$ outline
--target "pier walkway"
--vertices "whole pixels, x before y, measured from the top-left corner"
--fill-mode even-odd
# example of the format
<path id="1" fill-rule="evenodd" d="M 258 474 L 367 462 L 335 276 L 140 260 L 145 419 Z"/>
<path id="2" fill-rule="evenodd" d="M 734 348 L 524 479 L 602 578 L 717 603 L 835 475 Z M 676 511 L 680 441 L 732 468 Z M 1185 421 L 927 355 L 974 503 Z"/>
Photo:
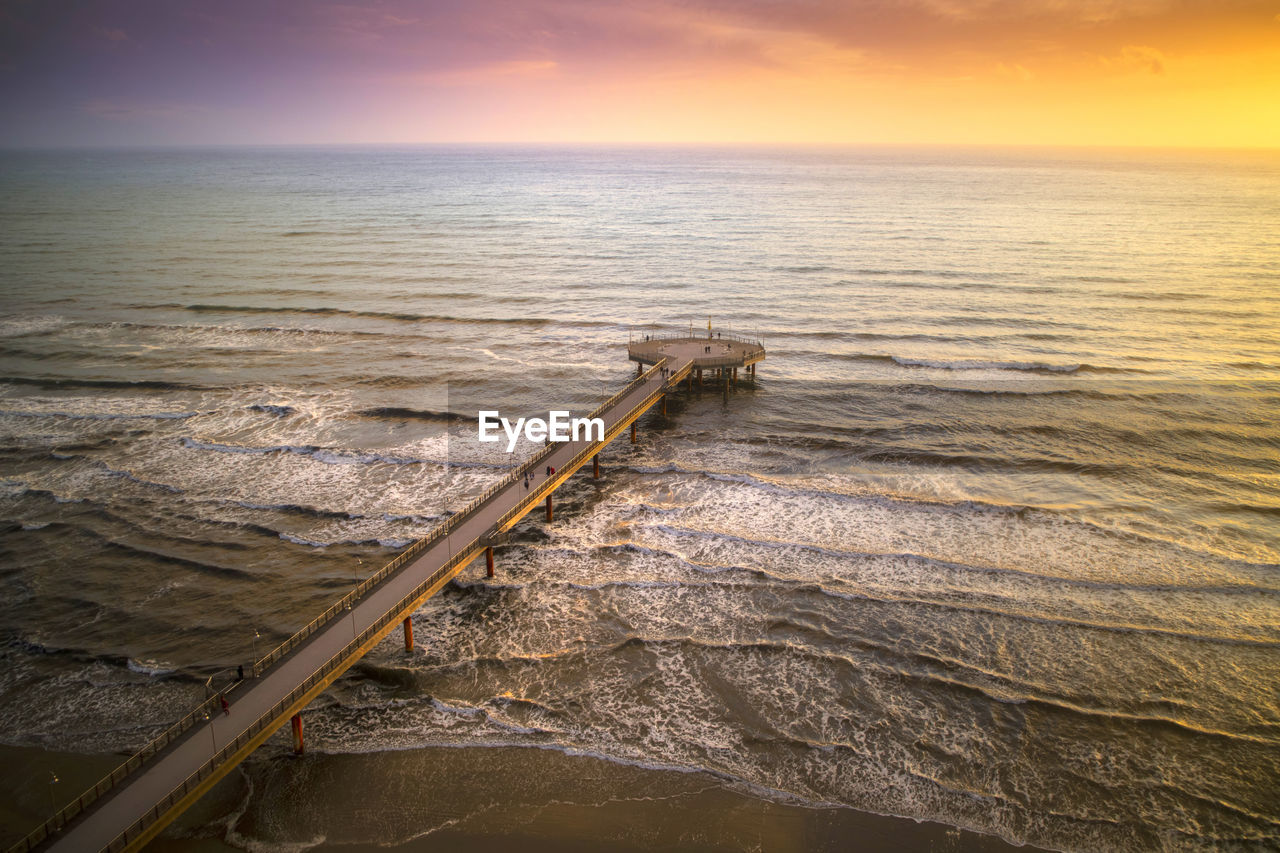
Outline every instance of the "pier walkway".
<path id="1" fill-rule="evenodd" d="M 551 443 L 381 569 L 280 646 L 248 668 L 245 678 L 200 706 L 14 846 L 11 853 L 36 849 L 57 851 L 134 850 L 141 848 L 285 723 L 293 721 L 295 749 L 303 750 L 302 709 L 396 627 L 403 626 L 406 649 L 413 648 L 411 614 L 483 552 L 492 577 L 494 545 L 503 543 L 506 533 L 541 502 L 549 522 L 553 518 L 553 491 L 590 460 L 598 478 L 600 450 L 629 427 L 635 442 L 637 418 L 661 401 L 665 414 L 665 396 L 687 377 L 690 387 L 704 369 L 718 369 L 727 393 L 736 368 L 763 359 L 763 347 L 738 342 L 752 362 L 732 358 L 733 364 L 698 364 L 710 356 L 704 347 L 715 345 L 717 360 L 725 357 L 716 341 L 689 338 L 668 355 L 651 351 L 650 341 L 631 346 L 630 357 L 640 363 L 637 377 L 589 416 L 605 421 L 604 440 Z M 221 698 L 231 702 L 224 714 Z M 532 479 L 526 490 L 525 473 Z"/>

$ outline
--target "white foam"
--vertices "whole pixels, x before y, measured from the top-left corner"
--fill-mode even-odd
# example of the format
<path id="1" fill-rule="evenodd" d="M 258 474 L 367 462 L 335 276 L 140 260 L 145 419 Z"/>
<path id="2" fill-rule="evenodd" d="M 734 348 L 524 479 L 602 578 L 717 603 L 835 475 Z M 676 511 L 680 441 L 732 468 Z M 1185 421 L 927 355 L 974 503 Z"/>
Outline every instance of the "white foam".
<path id="1" fill-rule="evenodd" d="M 68 322 L 66 318 L 55 315 L 12 315 L 0 317 L 0 337 L 17 337 L 54 331 L 66 326 Z"/>

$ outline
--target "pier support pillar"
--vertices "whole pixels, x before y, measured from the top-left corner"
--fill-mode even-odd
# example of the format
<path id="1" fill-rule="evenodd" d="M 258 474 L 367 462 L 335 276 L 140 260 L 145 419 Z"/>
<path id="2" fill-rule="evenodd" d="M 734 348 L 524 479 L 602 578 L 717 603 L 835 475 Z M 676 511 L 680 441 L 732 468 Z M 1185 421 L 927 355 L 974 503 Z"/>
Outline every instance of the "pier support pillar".
<path id="1" fill-rule="evenodd" d="M 735 387 L 738 379 L 737 375 L 738 371 L 737 367 L 732 367 L 732 381 Z"/>
<path id="2" fill-rule="evenodd" d="M 637 363 L 637 377 L 641 376 L 643 372 L 643 363 Z"/>
<path id="3" fill-rule="evenodd" d="M 667 416 L 666 394 L 661 397 L 661 413 L 663 417 Z"/>
<path id="4" fill-rule="evenodd" d="M 414 647 L 413 627 L 411 617 L 406 617 L 403 621 L 404 645 L 406 652 L 412 652 Z"/>
<path id="5" fill-rule="evenodd" d="M 697 377 L 698 387 L 701 388 L 703 384 L 702 370 L 700 367 L 697 371 Z"/>
<path id="6" fill-rule="evenodd" d="M 488 546 L 485 551 L 487 577 L 492 579 L 495 575 L 494 566 L 494 556 L 492 546 Z"/>
<path id="7" fill-rule="evenodd" d="M 599 458 L 598 453 L 593 456 L 593 478 L 597 480 L 600 476 Z"/>
<path id="8" fill-rule="evenodd" d="M 729 375 L 726 370 L 722 369 L 723 381 L 722 379 L 724 401 L 727 402 L 729 395 Z"/>
<path id="9" fill-rule="evenodd" d="M 552 495 L 548 494 L 545 500 L 546 520 L 549 523 L 553 521 L 553 510 Z"/>
<path id="10" fill-rule="evenodd" d="M 300 755 L 304 754 L 303 727 L 302 720 L 300 712 L 294 714 L 291 719 L 294 749 L 295 754 Z"/>
<path id="11" fill-rule="evenodd" d="M 631 425 L 630 432 L 630 440 L 632 444 L 637 444 L 637 426 L 634 420 Z"/>

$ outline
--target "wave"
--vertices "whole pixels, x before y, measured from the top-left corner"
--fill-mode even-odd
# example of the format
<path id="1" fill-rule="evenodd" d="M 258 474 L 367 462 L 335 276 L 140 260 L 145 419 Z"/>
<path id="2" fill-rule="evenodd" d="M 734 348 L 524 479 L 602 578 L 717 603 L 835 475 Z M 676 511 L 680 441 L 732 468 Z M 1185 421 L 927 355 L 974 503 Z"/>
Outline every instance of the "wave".
<path id="1" fill-rule="evenodd" d="M 932 270 L 916 268 L 896 268 L 892 269 L 870 268 L 860 268 L 852 271 L 857 275 L 872 277 L 900 276 L 905 277 L 935 277 L 951 279 L 962 278 L 969 274 L 962 271 L 950 270 Z"/>
<path id="2" fill-rule="evenodd" d="M 321 541 L 279 531 L 278 538 L 296 544 L 316 548 L 324 548 L 336 546 L 376 546 L 397 550 L 405 549 L 416 540 L 412 538 L 399 539 L 387 538 L 343 539 Z"/>
<path id="3" fill-rule="evenodd" d="M 355 330 L 337 330 L 318 328 L 304 328 L 281 326 L 252 326 L 205 324 L 165 323 L 145 323 L 133 321 L 116 321 L 101 323 L 79 321 L 71 325 L 75 328 L 99 331 L 134 330 L 158 332 L 283 335 L 301 337 L 353 337 L 386 338 L 384 333 Z M 153 306 L 138 306 L 144 308 Z"/>
<path id="4" fill-rule="evenodd" d="M 956 371 L 977 370 L 1001 370 L 1023 372 L 1060 374 L 1074 374 L 1082 372 L 1107 373 L 1149 372 L 1143 370 L 1114 368 L 1083 363 L 1057 364 L 1035 361 L 1014 361 L 971 359 L 950 360 L 915 358 L 896 356 L 866 356 L 870 360 L 889 360 L 903 367 L 916 368 L 927 368 Z"/>
<path id="5" fill-rule="evenodd" d="M 244 580 L 258 580 L 259 576 L 242 568 L 217 564 L 178 555 L 113 538 L 108 534 L 88 526 L 64 521 L 57 521 L 49 524 L 45 529 L 54 528 L 74 532 L 92 537 L 108 550 L 119 552 L 133 558 L 141 557 L 151 561 L 179 567 L 200 573 Z M 92 514 L 146 534 L 151 533 L 131 522 L 116 515 L 107 509 L 95 509 Z M 191 541 L 179 538 L 183 542 Z M 191 543 L 199 545 L 204 543 Z"/>
<path id="6" fill-rule="evenodd" d="M 245 410 L 258 412 L 272 415 L 278 417 L 285 417 L 296 413 L 296 409 L 292 406 L 284 405 L 258 404 L 254 404 L 245 407 Z"/>
<path id="7" fill-rule="evenodd" d="M 13 316 L 0 318 L 0 337 L 11 338 L 44 335 L 58 330 L 66 325 L 68 321 L 64 317 L 53 315 L 41 316 Z"/>
<path id="8" fill-rule="evenodd" d="M 67 662 L 87 666 L 104 665 L 141 674 L 153 674 L 163 679 L 202 684 L 205 678 L 162 663 L 151 661 L 138 661 L 126 655 L 92 650 L 83 646 L 61 646 L 34 639 L 14 638 L 9 644 L 28 655 L 60 658 Z M 83 598 L 66 598 L 68 602 L 81 605 L 87 610 L 106 606 Z M 135 727 L 122 726 L 119 730 L 135 729 L 140 731 L 148 729 L 151 725 L 140 725 Z M 90 682 L 86 676 L 81 679 L 97 687 L 102 684 Z"/>
<path id="9" fill-rule="evenodd" d="M 124 389 L 169 390 L 194 390 L 198 391 L 209 390 L 209 386 L 158 380 L 123 380 L 23 377 L 0 377 L 0 383 L 24 385 L 52 388 L 101 388 Z"/>
<path id="10" fill-rule="evenodd" d="M 161 677 L 170 675 L 176 672 L 176 668 L 170 665 L 155 661 L 140 661 L 133 658 L 127 658 L 127 667 L 130 671 L 154 677 Z"/>
<path id="11" fill-rule="evenodd" d="M 1208 557 L 1220 563 L 1245 569 L 1270 571 L 1280 568 L 1277 564 L 1251 561 L 1200 550 L 1183 543 L 1173 542 L 1127 530 L 1117 530 L 1079 519 L 1060 515 L 1052 509 L 1024 504 L 1001 504 L 971 499 L 949 501 L 914 497 L 902 497 L 889 494 L 853 494 L 820 488 L 781 484 L 747 473 L 730 473 L 685 469 L 673 464 L 660 467 L 629 465 L 627 469 L 643 474 L 675 474 L 694 479 L 700 478 L 723 483 L 736 483 L 768 493 L 786 497 L 805 496 L 850 503 L 879 505 L 891 510 L 908 507 L 950 512 L 958 510 L 1022 518 L 1031 515 L 1057 520 L 1108 540 L 1118 539 L 1142 543 L 1185 553 L 1194 560 L 1202 560 Z M 653 512 L 662 514 L 661 508 L 649 508 Z"/>
<path id="12" fill-rule="evenodd" d="M 442 380 L 441 376 L 437 373 L 414 376 L 392 375 L 354 375 L 337 377 L 337 381 L 341 384 L 397 390 L 416 389 L 433 385 Z"/>
<path id="13" fill-rule="evenodd" d="M 29 418 L 62 418 L 72 420 L 181 420 L 198 416 L 206 412 L 195 411 L 142 413 L 80 413 L 54 410 L 46 411 L 34 411 L 6 410 L 0 409 L 0 416 L 5 416 Z"/>
<path id="14" fill-rule="evenodd" d="M 1177 398 L 1178 392 L 1163 391 L 1107 390 L 1083 387 L 1062 387 L 1017 388 L 967 387 L 918 383 L 901 383 L 893 386 L 889 389 L 897 393 L 973 395 L 993 397 L 1014 397 L 1019 398 L 1042 397 L 1072 398 L 1102 401 L 1113 401 L 1138 400 L 1154 402 Z"/>
<path id="15" fill-rule="evenodd" d="M 189 437 L 183 437 L 180 441 L 184 447 L 197 450 L 224 453 L 252 455 L 264 455 L 278 453 L 287 453 L 309 457 L 326 464 L 377 464 L 408 465 L 439 464 L 423 458 L 397 456 L 375 453 L 358 453 L 311 445 L 277 445 L 256 447 L 203 441 Z"/>
<path id="16" fill-rule="evenodd" d="M 859 363 L 884 363 L 909 368 L 922 368 L 953 371 L 990 371 L 994 370 L 1053 375 L 1098 374 L 1129 375 L 1136 374 L 1152 374 L 1150 370 L 1134 367 L 1116 367 L 1079 362 L 1067 363 L 990 359 L 936 359 L 873 353 L 829 353 L 820 351 L 792 350 L 781 354 L 809 356 L 829 361 L 843 361 Z M 1002 338 L 1006 336 L 961 337 L 929 335 L 925 334 L 895 335 L 872 333 L 840 334 L 840 337 L 862 340 L 870 339 L 931 341 L 953 343 L 969 340 L 987 341 Z"/>
<path id="17" fill-rule="evenodd" d="M 183 513 L 186 517 L 208 528 L 225 528 L 315 548 L 339 546 L 375 546 L 398 550 L 417 541 L 413 538 L 376 537 L 325 540 L 313 539 L 253 521 L 217 518 Z M 223 550 L 243 551 L 252 547 L 244 541 L 224 541 L 214 538 L 192 538 L 170 534 L 137 523 L 114 512 L 107 504 L 88 498 L 69 501 L 48 490 L 27 487 L 23 494 L 50 499 L 57 503 L 74 502 L 84 507 L 81 517 L 97 518 L 147 537 L 158 537 L 196 548 L 212 545 Z M 372 516 L 293 505 L 258 505 L 234 500 L 214 499 L 211 503 L 231 505 L 253 509 L 269 509 L 311 518 L 342 520 L 378 520 L 390 523 L 401 521 L 429 524 L 439 519 L 412 515 L 406 516 L 387 514 Z M 85 534 L 109 547 L 130 548 L 140 554 L 174 562 L 186 559 L 118 542 L 108 534 L 90 525 L 63 520 L 44 522 L 7 522 L 31 531 L 50 529 Z M 227 574 L 247 573 L 240 569 L 188 561 L 189 565 Z"/>
<path id="18" fill-rule="evenodd" d="M 418 524 L 431 524 L 441 521 L 445 516 L 425 516 L 417 514 L 400 514 L 384 513 L 376 515 L 370 515 L 348 511 L 324 509 L 307 505 L 287 503 L 273 504 L 260 504 L 246 501 L 218 498 L 215 502 L 238 506 L 242 508 L 258 511 L 273 511 L 315 519 L 356 521 L 377 520 L 388 522 L 406 521 Z"/>
<path id="19" fill-rule="evenodd" d="M 247 313 L 254 314 L 273 313 L 321 316 L 335 316 L 408 322 L 438 322 L 468 324 L 488 324 L 533 326 L 538 327 L 553 324 L 553 320 L 535 317 L 460 317 L 444 315 L 358 310 L 328 307 L 276 306 L 259 306 L 167 303 L 153 306 L 157 308 L 178 309 L 201 313 Z"/>
<path id="20" fill-rule="evenodd" d="M 926 450 L 883 449 L 859 452 L 857 457 L 865 462 L 928 466 L 936 468 L 959 468 L 970 471 L 977 470 L 1012 470 L 1022 473 L 1052 472 L 1085 475 L 1118 476 L 1147 470 L 1149 466 L 1130 463 L 1106 463 L 1062 460 L 1051 458 L 1031 458 L 1024 456 L 987 456 L 975 454 L 951 454 Z"/>
<path id="21" fill-rule="evenodd" d="M 1204 299 L 1204 295 L 1177 291 L 1145 292 L 1126 292 L 1104 293 L 1099 295 L 1112 298 L 1130 301 L 1198 301 Z M 1078 280 L 1086 282 L 1109 283 L 1133 283 L 1131 279 L 1111 279 L 1104 277 L 1079 277 Z"/>
<path id="22" fill-rule="evenodd" d="M 1254 597 L 1262 595 L 1280 598 L 1280 587 L 1271 588 L 1245 583 L 1230 585 L 1193 585 L 1143 584 L 1093 580 L 1016 568 L 962 563 L 910 552 L 876 552 L 839 549 L 816 545 L 765 540 L 656 523 L 652 528 L 677 538 L 703 539 L 717 543 L 733 542 L 768 551 L 797 551 L 812 555 L 852 561 L 874 558 L 906 561 L 952 573 L 1017 578 L 1057 588 L 1066 587 L 1095 591 L 1117 591 L 1177 595 L 1190 592 L 1213 595 Z M 841 591 L 829 588 L 810 578 L 784 576 L 756 566 L 699 563 L 668 549 L 631 543 L 612 543 L 593 546 L 592 551 L 633 552 L 671 559 L 700 573 L 740 572 L 762 580 L 845 599 L 857 599 L 887 603 L 909 603 L 1044 622 L 1109 631 L 1164 634 L 1190 640 L 1239 645 L 1280 646 L 1280 640 L 1226 637 L 1188 633 L 1169 629 L 1037 616 L 989 608 L 963 605 L 954 601 L 892 596 L 888 597 L 864 591 Z M 552 581 L 575 589 L 590 590 L 611 586 L 639 588 L 656 588 L 697 585 L 675 580 L 617 580 L 605 579 L 591 585 L 567 581 Z M 568 553 L 581 553 L 573 548 L 543 548 L 539 551 L 562 550 Z M 751 586 L 735 582 L 710 585 Z"/>
<path id="23" fill-rule="evenodd" d="M 469 422 L 471 419 L 459 414 L 447 411 L 422 410 L 403 407 L 373 407 L 359 410 L 354 414 L 365 417 L 398 420 L 404 420 L 408 419 L 450 423 Z"/>
<path id="24" fill-rule="evenodd" d="M 312 548 L 324 548 L 341 546 L 376 547 L 401 550 L 416 541 L 415 537 L 370 536 L 361 538 L 317 539 L 254 521 L 215 518 L 197 515 L 188 517 L 208 528 L 221 528 L 250 533 L 274 540 L 281 540 Z M 248 551 L 253 546 L 243 541 L 225 541 L 207 538 L 196 539 L 157 532 L 116 514 L 105 505 L 86 499 L 77 502 L 88 507 L 88 514 L 148 536 L 157 536 L 193 547 L 216 545 L 220 550 Z M 366 520 L 391 522 L 400 521 L 419 521 L 427 525 L 436 519 L 413 516 L 398 516 L 389 514 L 379 517 L 302 507 L 295 507 L 294 514 L 317 518 L 359 521 Z M 83 532 L 110 544 L 114 542 L 107 535 L 91 527 L 70 522 L 50 522 L 40 527 L 62 526 L 69 530 Z M 236 501 L 217 500 L 213 502 L 250 508 L 253 504 Z M 265 507 L 290 512 L 290 507 Z M 30 494 L 39 494 L 42 490 L 31 489 Z"/>
<path id="25" fill-rule="evenodd" d="M 966 691 L 987 701 L 1009 705 L 1035 705 L 1055 711 L 1102 720 L 1131 722 L 1140 725 L 1166 726 L 1198 735 L 1232 741 L 1272 746 L 1280 736 L 1280 725 L 1262 722 L 1256 726 L 1267 734 L 1228 731 L 1187 719 L 1160 713 L 1154 708 L 1144 712 L 1085 705 L 1086 697 L 1072 697 L 1047 694 L 1032 690 L 1030 684 L 1009 682 L 1007 676 L 972 667 L 957 660 L 932 656 L 919 652 L 904 652 L 896 645 L 885 645 L 868 642 L 867 647 L 886 654 L 913 659 L 941 670 L 937 672 L 923 671 L 870 660 L 856 661 L 844 655 L 764 639 L 744 642 L 718 642 L 685 637 L 655 638 L 631 636 L 613 645 L 608 652 L 619 653 L 632 648 L 642 649 L 672 647 L 681 650 L 721 652 L 759 652 L 764 654 L 797 656 L 825 664 L 833 663 L 861 670 L 871 667 L 882 668 L 899 678 L 924 684 L 930 687 Z M 952 674 L 956 669 L 1005 684 L 982 684 L 961 678 L 959 673 Z"/>
<path id="26" fill-rule="evenodd" d="M 774 271 L 797 274 L 806 274 L 832 271 L 833 268 L 823 265 L 794 265 L 792 266 L 780 266 L 774 267 Z"/>

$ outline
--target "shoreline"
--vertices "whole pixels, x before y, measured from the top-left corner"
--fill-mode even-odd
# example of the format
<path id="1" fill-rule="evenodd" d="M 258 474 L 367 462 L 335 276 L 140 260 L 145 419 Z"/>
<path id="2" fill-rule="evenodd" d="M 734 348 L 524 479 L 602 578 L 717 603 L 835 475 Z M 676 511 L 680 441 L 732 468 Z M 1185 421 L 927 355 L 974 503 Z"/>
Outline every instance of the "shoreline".
<path id="1" fill-rule="evenodd" d="M 268 744 L 269 756 L 242 764 L 147 847 L 157 853 L 208 853 L 246 850 L 330 850 L 428 853 L 459 848 L 494 851 L 518 848 L 533 851 L 590 850 L 845 850 L 852 844 L 865 851 L 936 850 L 976 853 L 1038 849 L 932 821 L 881 815 L 841 806 L 810 806 L 761 798 L 706 772 L 656 769 L 533 746 L 436 746 L 401 751 L 293 756 Z M 92 775 L 95 764 L 111 765 L 117 757 L 46 753 L 36 748 L 5 747 L 6 762 L 21 756 L 23 766 L 56 765 L 63 784 Z M 5 830 L 11 830 L 16 808 L 5 812 Z M 63 771 L 79 761 L 84 769 Z"/>
<path id="2" fill-rule="evenodd" d="M 275 754 L 242 764 L 147 847 L 157 853 L 225 853 L 246 850 L 330 850 L 420 853 L 457 849 L 550 851 L 625 850 L 844 850 L 855 844 L 862 851 L 933 850 L 980 853 L 1041 849 L 929 820 L 881 815 L 845 806 L 812 806 L 761 798 L 705 771 L 651 768 L 534 746 L 436 746 L 399 751 L 293 756 L 269 743 L 263 751 Z M 11 806 L 1 814 L 5 831 L 16 842 L 39 804 L 37 777 L 55 768 L 62 785 L 93 779 L 99 768 L 113 766 L 119 756 L 52 753 L 33 747 L 3 747 L 0 752 L 15 771 L 3 785 Z"/>

